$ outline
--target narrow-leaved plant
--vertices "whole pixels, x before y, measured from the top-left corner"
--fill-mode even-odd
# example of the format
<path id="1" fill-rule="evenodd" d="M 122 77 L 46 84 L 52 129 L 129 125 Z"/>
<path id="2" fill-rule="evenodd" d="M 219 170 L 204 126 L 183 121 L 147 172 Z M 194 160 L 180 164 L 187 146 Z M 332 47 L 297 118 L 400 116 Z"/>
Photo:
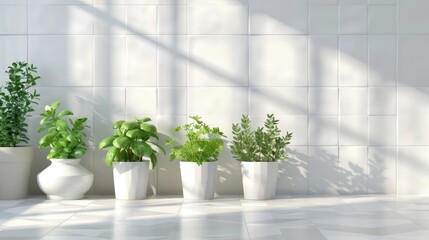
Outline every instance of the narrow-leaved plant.
<path id="1" fill-rule="evenodd" d="M 167 145 L 172 147 L 170 154 L 170 159 L 175 160 L 177 159 L 188 162 L 194 162 L 200 165 L 205 162 L 211 162 L 216 161 L 223 148 L 224 141 L 221 138 L 226 136 L 216 127 L 211 127 L 202 121 L 199 116 L 191 116 L 192 122 L 177 127 L 172 130 L 175 132 L 185 131 L 187 141 L 183 144 L 179 144 L 175 139 L 171 138 L 167 141 Z"/>
<path id="2" fill-rule="evenodd" d="M 41 132 L 47 131 L 48 133 L 39 140 L 39 148 L 51 147 L 50 153 L 47 155 L 47 159 L 75 159 L 86 153 L 87 149 L 85 142 L 86 135 L 84 130 L 89 127 L 86 123 L 88 118 L 76 118 L 73 120 L 70 116 L 74 115 L 72 112 L 66 109 L 57 114 L 57 110 L 61 103 L 57 101 L 45 107 L 45 112 L 41 114 L 44 118 L 40 122 L 41 126 L 38 131 Z"/>
<path id="3" fill-rule="evenodd" d="M 141 119 L 137 118 L 133 121 L 126 121 L 122 120 L 118 121 L 113 124 L 114 134 L 111 136 L 104 138 L 99 144 L 98 149 L 110 148 L 109 149 L 106 155 L 105 161 L 108 166 L 111 166 L 113 162 L 138 162 L 143 161 L 143 157 L 147 157 L 150 158 L 153 169 L 157 163 L 157 150 L 161 151 L 165 154 L 164 148 L 154 141 L 153 138 L 159 140 L 157 129 L 154 125 L 150 123 L 151 119 L 149 118 L 143 118 Z"/>
<path id="4" fill-rule="evenodd" d="M 241 119 L 241 123 L 232 124 L 233 141 L 230 147 L 232 153 L 235 159 L 239 161 L 256 162 L 273 162 L 279 160 L 285 160 L 289 157 L 286 152 L 286 146 L 289 144 L 292 137 L 292 133 L 286 132 L 286 135 L 281 136 L 281 131 L 278 126 L 279 120 L 275 119 L 274 114 L 268 114 L 263 127 L 259 127 L 255 130 L 252 130 L 251 121 L 247 115 L 243 115 Z"/>
<path id="5" fill-rule="evenodd" d="M 9 76 L 9 80 L 5 82 L 5 86 L 0 88 L 0 147 L 15 147 L 21 143 L 28 143 L 29 139 L 27 136 L 27 126 L 26 119 L 33 110 L 34 112 L 33 105 L 38 104 L 37 100 L 40 95 L 35 90 L 31 90 L 32 87 L 36 85 L 36 81 L 41 78 L 35 74 L 37 74 L 37 68 L 32 65 L 25 62 L 13 62 L 6 72 Z"/>

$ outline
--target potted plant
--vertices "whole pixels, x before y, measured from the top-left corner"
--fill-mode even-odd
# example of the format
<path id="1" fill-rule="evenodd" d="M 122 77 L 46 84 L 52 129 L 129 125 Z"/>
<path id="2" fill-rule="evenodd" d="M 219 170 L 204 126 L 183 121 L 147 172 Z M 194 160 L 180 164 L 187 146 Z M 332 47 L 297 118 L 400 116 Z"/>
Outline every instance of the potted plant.
<path id="1" fill-rule="evenodd" d="M 243 189 L 245 199 L 260 200 L 275 199 L 277 181 L 278 161 L 288 159 L 285 148 L 289 144 L 293 134 L 288 132 L 282 137 L 281 131 L 278 127 L 278 121 L 273 114 L 268 114 L 263 127 L 259 127 L 255 130 L 252 130 L 251 121 L 248 116 L 243 115 L 241 119 L 241 124 L 232 124 L 233 141 L 230 147 L 232 153 L 235 159 L 241 162 Z"/>
<path id="2" fill-rule="evenodd" d="M 223 148 L 224 141 L 221 138 L 226 136 L 216 127 L 212 128 L 202 121 L 199 116 L 190 116 L 193 122 L 174 128 L 173 131 L 176 132 L 185 131 L 187 141 L 183 144 L 179 144 L 175 139 L 171 138 L 167 141 L 167 145 L 173 146 L 170 153 L 171 160 L 180 159 L 180 164 L 181 176 L 182 180 L 183 194 L 185 199 L 201 199 L 205 200 L 209 199 L 213 199 L 214 195 L 217 164 L 217 159 Z"/>
<path id="3" fill-rule="evenodd" d="M 81 199 L 90 188 L 93 182 L 93 174 L 88 170 L 79 164 L 81 160 L 79 157 L 85 154 L 87 150 L 85 142 L 86 135 L 84 129 L 90 127 L 86 124 L 87 118 L 79 118 L 71 119 L 73 112 L 66 110 L 56 113 L 61 103 L 57 101 L 45 107 L 45 112 L 42 114 L 43 118 L 40 122 L 40 126 L 39 132 L 48 132 L 39 141 L 39 148 L 44 148 L 49 147 L 50 149 L 47 159 L 51 161 L 51 165 L 38 174 L 37 178 L 40 189 L 46 194 L 49 199 L 57 200 L 72 199 Z"/>
<path id="4" fill-rule="evenodd" d="M 34 154 L 34 150 L 32 146 L 27 146 L 29 139 L 27 136 L 27 126 L 26 119 L 33 110 L 33 105 L 37 103 L 39 95 L 36 91 L 30 88 L 36 85 L 36 81 L 40 78 L 37 74 L 37 68 L 32 65 L 25 62 L 13 62 L 6 72 L 9 76 L 9 80 L 5 82 L 5 86 L 0 88 L 0 200 L 24 198 L 27 194 L 28 184 L 32 159 Z"/>
<path id="5" fill-rule="evenodd" d="M 105 161 L 108 166 L 113 166 L 114 179 L 115 197 L 118 199 L 124 199 L 129 200 L 142 199 L 146 197 L 149 172 L 149 159 L 153 169 L 157 163 L 157 149 L 165 153 L 164 149 L 160 145 L 153 141 L 153 138 L 159 140 L 157 129 L 154 125 L 150 123 L 151 118 L 137 118 L 133 121 L 128 121 L 120 120 L 113 124 L 114 134 L 102 140 L 99 144 L 98 149 L 110 148 L 107 153 Z"/>

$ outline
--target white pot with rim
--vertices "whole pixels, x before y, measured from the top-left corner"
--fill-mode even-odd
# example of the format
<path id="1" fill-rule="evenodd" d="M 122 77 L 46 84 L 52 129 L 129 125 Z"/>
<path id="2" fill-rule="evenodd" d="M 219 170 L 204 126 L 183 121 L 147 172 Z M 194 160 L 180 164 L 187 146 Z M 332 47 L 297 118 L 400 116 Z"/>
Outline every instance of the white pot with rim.
<path id="1" fill-rule="evenodd" d="M 149 160 L 144 160 L 141 162 L 113 162 L 114 183 L 115 195 L 116 199 L 129 200 L 134 200 L 143 199 L 146 197 L 147 193 L 149 174 L 149 168 L 150 164 Z"/>
<path id="2" fill-rule="evenodd" d="M 48 167 L 38 174 L 37 178 L 40 189 L 46 194 L 48 199 L 57 200 L 69 200 L 82 199 L 84 195 L 90 188 L 93 182 L 93 173 L 92 173 L 81 165 L 80 164 L 81 159 L 50 159 L 51 163 Z"/>
<path id="3" fill-rule="evenodd" d="M 246 162 L 242 161 L 241 163 L 242 175 L 244 198 L 248 200 L 265 200 L 274 199 L 276 195 L 277 175 L 279 162 Z"/>
<path id="4" fill-rule="evenodd" d="M 199 165 L 193 162 L 180 161 L 180 166 L 182 182 L 183 194 L 184 198 L 186 199 L 209 200 L 214 198 L 214 194 L 215 188 L 216 178 L 217 162 L 205 162 Z"/>
<path id="5" fill-rule="evenodd" d="M 6 200 L 21 199 L 26 197 L 28 189 L 30 171 L 31 167 L 31 163 L 33 159 L 34 155 L 34 148 L 31 146 L 19 146 L 15 147 L 0 147 L 0 200 Z"/>

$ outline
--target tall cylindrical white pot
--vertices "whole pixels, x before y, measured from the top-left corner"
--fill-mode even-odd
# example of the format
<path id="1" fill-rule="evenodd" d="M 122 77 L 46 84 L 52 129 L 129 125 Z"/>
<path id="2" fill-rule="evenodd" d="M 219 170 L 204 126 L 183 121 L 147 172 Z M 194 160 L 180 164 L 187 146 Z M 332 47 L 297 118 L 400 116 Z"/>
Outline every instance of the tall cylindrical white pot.
<path id="1" fill-rule="evenodd" d="M 34 148 L 31 146 L 21 146 L 17 147 L 0 147 L 0 200 L 4 200 L 21 199 L 26 197 L 28 189 L 30 171 L 31 167 L 31 163 L 33 159 L 34 155 Z"/>
<path id="2" fill-rule="evenodd" d="M 181 161 L 180 164 L 181 176 L 182 180 L 183 194 L 184 198 L 188 199 L 209 200 L 214 198 L 214 194 L 215 188 L 216 178 L 217 162 L 204 162 L 201 166 L 193 162 L 189 162 Z"/>
<path id="3" fill-rule="evenodd" d="M 149 177 L 149 161 L 144 161 L 140 162 L 113 162 L 114 183 L 115 195 L 116 199 L 131 200 L 136 200 L 145 198 L 147 194 L 148 181 Z"/>
<path id="4" fill-rule="evenodd" d="M 274 199 L 276 195 L 277 176 L 278 168 L 278 162 L 241 162 L 242 175 L 244 198 L 250 200 L 265 200 Z"/>
<path id="5" fill-rule="evenodd" d="M 92 173 L 81 165 L 80 164 L 81 159 L 51 159 L 51 165 L 38 174 L 37 178 L 40 189 L 46 194 L 49 199 L 56 200 L 67 200 L 82 199 L 84 195 L 90 188 L 93 182 L 93 173 Z"/>

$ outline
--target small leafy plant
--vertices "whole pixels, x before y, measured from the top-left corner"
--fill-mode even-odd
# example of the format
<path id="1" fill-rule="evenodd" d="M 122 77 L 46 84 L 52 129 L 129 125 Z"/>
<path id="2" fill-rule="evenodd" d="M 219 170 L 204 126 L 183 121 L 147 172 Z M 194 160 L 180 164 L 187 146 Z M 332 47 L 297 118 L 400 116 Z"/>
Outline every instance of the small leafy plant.
<path id="1" fill-rule="evenodd" d="M 267 117 L 263 127 L 259 127 L 254 131 L 252 130 L 251 121 L 247 115 L 243 115 L 241 119 L 241 124 L 232 124 L 233 142 L 230 148 L 233 155 L 238 161 L 257 162 L 273 162 L 279 160 L 285 160 L 288 158 L 285 147 L 289 144 L 292 137 L 292 133 L 287 132 L 285 136 L 281 136 L 281 131 L 278 127 L 278 120 L 274 118 L 274 114 L 267 114 Z"/>
<path id="2" fill-rule="evenodd" d="M 141 119 L 137 118 L 133 121 L 126 121 L 122 120 L 118 121 L 113 124 L 114 134 L 111 136 L 105 138 L 100 142 L 98 147 L 99 149 L 110 148 L 107 153 L 105 161 L 108 166 L 111 166 L 113 162 L 141 162 L 143 157 L 149 157 L 153 168 L 157 165 L 157 157 L 156 155 L 157 151 L 154 147 L 161 151 L 165 154 L 165 149 L 151 139 L 154 138 L 159 140 L 157 129 L 153 124 L 149 123 L 152 119 L 148 118 L 143 118 Z"/>
<path id="3" fill-rule="evenodd" d="M 220 153 L 223 149 L 223 141 L 221 138 L 226 136 L 216 127 L 212 128 L 202 121 L 199 116 L 190 116 L 193 122 L 174 128 L 173 131 L 176 132 L 185 131 L 187 140 L 184 144 L 178 144 L 176 140 L 172 138 L 168 139 L 166 145 L 173 146 L 170 155 L 171 160 L 181 159 L 181 160 L 189 162 L 194 162 L 200 165 L 205 162 L 211 162 L 216 161 Z M 176 145 L 172 145 L 176 142 Z"/>
<path id="4" fill-rule="evenodd" d="M 41 127 L 38 132 L 48 131 L 48 133 L 39 140 L 39 148 L 51 147 L 50 153 L 47 155 L 47 159 L 74 159 L 86 153 L 87 149 L 84 139 L 87 135 L 84 132 L 85 129 L 90 127 L 86 124 L 87 118 L 76 118 L 73 121 L 70 116 L 75 115 L 70 110 L 63 110 L 57 114 L 57 111 L 61 103 L 57 101 L 45 107 L 45 112 L 41 114 L 44 118 L 40 122 Z"/>
<path id="5" fill-rule="evenodd" d="M 37 81 L 40 77 L 36 76 L 37 68 L 32 65 L 25 62 L 13 62 L 6 72 L 9 76 L 9 81 L 7 81 L 4 87 L 0 87 L 0 147 L 15 147 L 21 143 L 28 143 L 29 139 L 27 136 L 27 126 L 26 119 L 33 110 L 32 104 L 38 104 L 37 100 L 40 95 L 35 90 L 31 91 L 31 87 L 35 86 Z"/>

